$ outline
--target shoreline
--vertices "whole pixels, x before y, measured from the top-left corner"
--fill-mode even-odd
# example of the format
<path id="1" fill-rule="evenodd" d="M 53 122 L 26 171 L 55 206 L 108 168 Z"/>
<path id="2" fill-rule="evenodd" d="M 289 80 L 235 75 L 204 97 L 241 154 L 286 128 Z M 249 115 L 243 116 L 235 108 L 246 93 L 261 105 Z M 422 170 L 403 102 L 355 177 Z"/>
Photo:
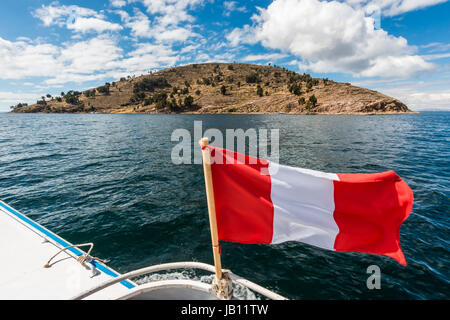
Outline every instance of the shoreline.
<path id="1" fill-rule="evenodd" d="M 12 111 L 4 113 L 13 114 L 137 114 L 146 115 L 150 114 L 169 115 L 180 115 L 184 114 L 195 115 L 237 115 L 358 115 L 362 116 L 373 115 L 394 115 L 417 114 L 422 113 L 418 111 L 398 112 L 364 112 L 342 113 L 316 112 L 318 113 L 310 112 L 312 113 L 278 112 L 220 112 L 216 113 L 198 112 L 178 112 L 180 113 L 172 112 L 168 113 L 158 112 L 71 112 L 60 112 L 62 113 L 54 112 L 10 112 Z"/>

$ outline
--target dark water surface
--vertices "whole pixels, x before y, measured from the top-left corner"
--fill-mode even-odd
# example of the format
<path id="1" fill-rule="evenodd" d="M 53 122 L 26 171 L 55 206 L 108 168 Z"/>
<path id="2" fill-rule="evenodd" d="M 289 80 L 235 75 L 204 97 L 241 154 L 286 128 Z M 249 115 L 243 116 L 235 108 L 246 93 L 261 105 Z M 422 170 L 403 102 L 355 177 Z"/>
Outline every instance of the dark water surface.
<path id="1" fill-rule="evenodd" d="M 294 242 L 270 246 L 222 243 L 222 265 L 236 273 L 292 299 L 450 299 L 450 249 L 450 112 L 425 112 L 417 115 L 354 116 L 258 115 L 82 115 L 0 114 L 0 198 L 72 243 L 95 242 L 94 256 L 111 259 L 110 265 L 121 273 L 153 264 L 178 261 L 199 261 L 213 264 L 202 169 L 200 165 L 175 165 L 171 163 L 171 148 L 176 144 L 170 141 L 172 131 L 177 128 L 193 129 L 193 120 L 203 120 L 203 128 L 257 128 L 280 129 L 280 163 L 289 165 L 330 172 L 376 172 L 394 169 L 410 186 L 415 196 L 413 211 L 401 228 L 401 243 L 409 265 L 404 268 L 388 257 L 364 254 L 333 252 Z M 367 267 L 374 264 L 381 268 L 381 290 L 370 290 L 366 287 Z"/>

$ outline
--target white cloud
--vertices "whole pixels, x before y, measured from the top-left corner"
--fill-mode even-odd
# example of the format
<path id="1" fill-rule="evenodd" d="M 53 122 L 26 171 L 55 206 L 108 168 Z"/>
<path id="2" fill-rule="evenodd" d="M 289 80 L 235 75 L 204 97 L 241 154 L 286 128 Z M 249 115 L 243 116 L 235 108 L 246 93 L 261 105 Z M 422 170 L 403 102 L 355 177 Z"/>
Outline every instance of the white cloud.
<path id="1" fill-rule="evenodd" d="M 377 57 L 372 60 L 371 66 L 360 72 L 359 76 L 368 77 L 375 77 L 379 76 L 383 77 L 402 78 L 404 79 L 416 75 L 421 72 L 428 72 L 436 68 L 430 63 L 425 61 L 421 56 L 413 55 L 400 55 L 398 56 L 381 56 Z"/>
<path id="2" fill-rule="evenodd" d="M 31 41 L 31 39 L 30 38 L 21 36 L 22 37 L 17 37 L 16 40 L 19 41 L 23 41 L 28 42 L 26 41 Z"/>
<path id="3" fill-rule="evenodd" d="M 159 20 L 152 22 L 148 16 L 135 8 L 133 17 L 122 11 L 116 13 L 120 14 L 125 26 L 131 29 L 132 36 L 142 38 L 152 38 L 160 42 L 170 42 L 185 41 L 189 38 L 194 37 L 200 37 L 200 35 L 192 31 L 190 25 L 182 26 L 161 24 Z"/>
<path id="4" fill-rule="evenodd" d="M 226 16 L 230 16 L 232 11 L 244 12 L 248 11 L 247 10 L 245 6 L 243 6 L 239 7 L 237 1 L 224 1 L 224 9 L 225 9 L 223 14 Z"/>
<path id="5" fill-rule="evenodd" d="M 108 38 L 98 37 L 85 41 L 70 43 L 66 43 L 59 47 L 55 45 L 20 41 L 14 42 L 8 41 L 0 38 L 0 79 L 21 79 L 35 77 L 40 77 L 51 78 L 44 82 L 50 84 L 63 83 L 80 80 L 91 77 L 97 77 L 91 73 L 100 72 L 106 70 L 110 67 L 111 62 L 118 60 L 121 56 L 121 49 L 117 47 L 114 41 Z"/>
<path id="6" fill-rule="evenodd" d="M 36 77 L 43 77 L 40 83 L 52 87 L 71 82 L 80 83 L 88 81 L 99 80 L 112 77 L 116 78 L 124 75 L 145 73 L 149 70 L 175 65 L 179 58 L 178 53 L 174 52 L 170 46 L 162 44 L 138 43 L 135 50 L 124 55 L 123 49 L 118 46 L 117 40 L 104 36 L 98 36 L 88 40 L 63 43 L 60 47 L 55 45 L 21 41 L 13 42 L 0 38 L 0 79 L 30 79 Z"/>
<path id="7" fill-rule="evenodd" d="M 29 104 L 34 103 L 43 95 L 45 94 L 41 93 L 27 93 L 11 92 L 7 91 L 9 92 L 0 92 L 0 103 L 8 103 L 16 105 L 16 104 L 20 102 L 23 103 L 27 103 Z"/>
<path id="8" fill-rule="evenodd" d="M 0 79 L 21 79 L 27 77 L 44 77 L 51 76 L 58 72 L 62 69 L 62 64 L 57 60 L 60 50 L 57 46 L 50 44 L 32 43 L 21 41 L 14 42 L 3 39 L 0 36 Z"/>
<path id="9" fill-rule="evenodd" d="M 448 89 L 450 86 L 449 74 L 441 73 L 442 78 L 438 80 L 419 81 L 410 79 L 401 80 L 387 79 L 370 79 L 358 81 L 352 81 L 352 85 L 373 89 L 396 98 L 403 102 L 411 109 L 416 111 L 427 110 L 445 110 L 450 111 L 450 90 Z"/>
<path id="10" fill-rule="evenodd" d="M 123 28 L 118 24 L 109 22 L 101 19 L 95 18 L 88 18 L 78 17 L 72 22 L 67 24 L 67 28 L 75 31 L 84 33 L 92 31 L 97 31 L 95 32 L 101 33 L 105 31 L 118 31 Z"/>
<path id="11" fill-rule="evenodd" d="M 384 93 L 394 96 L 399 99 L 403 102 L 411 109 L 416 111 L 435 110 L 441 110 L 450 111 L 450 90 L 420 90 L 420 88 L 416 88 L 413 83 L 412 86 L 408 88 L 402 87 L 396 88 L 392 88 L 384 89 L 383 92 Z"/>
<path id="12" fill-rule="evenodd" d="M 122 54 L 122 50 L 117 46 L 115 42 L 109 39 L 96 38 L 89 41 L 76 43 L 61 51 L 60 59 L 68 62 L 63 73 L 45 81 L 46 84 L 52 84 L 65 83 L 69 81 L 80 82 L 110 78 L 117 78 L 132 74 L 138 75 L 147 73 L 150 69 L 157 69 L 174 65 L 178 60 L 178 55 L 168 46 L 161 44 L 141 43 L 137 44 L 137 48 L 125 55 Z"/>
<path id="13" fill-rule="evenodd" d="M 299 63 L 300 68 L 320 73 L 335 72 L 351 73 L 355 76 L 408 77 L 418 73 L 434 70 L 435 66 L 414 53 L 415 48 L 408 46 L 406 39 L 389 35 L 385 30 L 375 30 L 372 18 L 366 16 L 362 10 L 358 10 L 345 3 L 313 0 L 274 0 L 267 9 L 259 9 L 259 14 L 252 17 L 255 23 L 253 27 L 245 26 L 241 29 L 234 29 L 227 38 L 233 46 L 240 42 L 250 42 L 259 41 L 265 47 L 290 53 L 302 59 Z"/>
<path id="14" fill-rule="evenodd" d="M 124 0 L 110 0 L 111 6 L 119 8 L 120 7 L 122 7 L 126 5 L 126 1 Z"/>
<path id="15" fill-rule="evenodd" d="M 91 16 L 100 18 L 101 16 L 94 10 L 87 8 L 80 7 L 75 5 L 67 6 L 60 6 L 56 3 L 53 5 L 47 5 L 49 6 L 42 5 L 41 8 L 36 9 L 33 14 L 37 18 L 39 18 L 43 22 L 45 26 L 49 26 L 54 25 L 64 26 L 69 18 L 80 17 L 84 17 Z"/>
<path id="16" fill-rule="evenodd" d="M 229 41 L 232 46 L 236 46 L 240 43 L 244 43 L 253 44 L 259 41 L 255 38 L 254 31 L 249 25 L 244 25 L 244 27 L 242 28 L 234 28 L 230 33 L 226 35 L 226 39 Z"/>
<path id="17" fill-rule="evenodd" d="M 185 46 L 180 50 L 180 54 L 186 53 L 194 51 L 200 47 L 200 44 L 196 44 L 194 45 L 189 45 Z"/>
<path id="18" fill-rule="evenodd" d="M 450 89 L 445 91 L 431 92 L 414 92 L 405 97 L 404 100 L 417 110 L 435 109 L 446 110 L 450 111 Z"/>
<path id="19" fill-rule="evenodd" d="M 342 0 L 357 9 L 361 8 L 364 9 L 367 13 L 371 13 L 375 10 L 380 9 L 383 15 L 388 16 L 394 16 L 415 10 L 442 3 L 449 1 L 447 0 Z"/>
<path id="20" fill-rule="evenodd" d="M 421 57 L 426 60 L 435 60 L 439 59 L 448 58 L 450 57 L 450 53 L 448 51 L 447 53 L 433 54 L 422 55 Z"/>
<path id="21" fill-rule="evenodd" d="M 135 37 L 149 37 L 152 31 L 150 26 L 151 22 L 147 15 L 136 9 L 132 18 L 127 12 L 123 11 L 118 12 L 121 16 L 122 21 L 124 22 L 126 27 L 131 28 L 131 34 Z"/>
<path id="22" fill-rule="evenodd" d="M 199 5 L 203 4 L 204 0 L 134 0 L 139 1 L 143 3 L 146 7 L 148 12 L 152 14 L 160 14 L 164 15 L 173 14 L 177 11 L 183 11 L 185 15 L 187 11 L 192 9 Z"/>
<path id="23" fill-rule="evenodd" d="M 435 52 L 445 53 L 449 51 L 450 49 L 450 43 L 449 43 L 433 42 L 435 43 L 430 43 L 425 45 L 421 45 L 420 48 L 428 52 L 429 53 L 437 53 Z"/>
<path id="24" fill-rule="evenodd" d="M 143 3 L 147 10 L 147 12 L 153 15 L 157 15 L 156 20 L 163 26 L 173 25 L 177 25 L 182 22 L 192 22 L 195 20 L 193 16 L 188 13 L 188 11 L 193 9 L 197 6 L 203 4 L 204 0 L 131 0 L 134 2 L 138 1 Z"/>
<path id="25" fill-rule="evenodd" d="M 115 41 L 109 38 L 103 37 L 97 37 L 86 41 L 77 42 L 67 46 L 63 49 L 60 52 L 59 60 L 65 64 L 65 72 L 70 73 L 74 73 L 89 74 L 98 71 L 110 69 L 112 65 L 110 65 L 122 57 L 122 49 L 118 47 Z"/>
<path id="26" fill-rule="evenodd" d="M 199 63 L 203 63 L 212 61 L 212 60 L 209 54 L 205 53 L 202 53 L 198 54 L 195 58 L 195 62 Z"/>
<path id="27" fill-rule="evenodd" d="M 143 73 L 151 69 L 157 69 L 163 67 L 171 66 L 175 65 L 178 60 L 178 55 L 173 51 L 171 47 L 159 44 L 159 45 L 148 43 L 140 43 L 136 49 L 128 54 L 128 58 L 121 60 L 118 66 L 124 71 L 128 73 Z"/>
<path id="28" fill-rule="evenodd" d="M 229 52 L 224 52 L 226 53 L 216 54 L 214 55 L 212 60 L 208 62 L 224 62 L 224 63 L 232 61 L 235 57 L 235 55 L 233 53 Z"/>
<path id="29" fill-rule="evenodd" d="M 165 41 L 169 42 L 176 41 L 185 41 L 189 38 L 195 36 L 199 36 L 199 35 L 185 28 L 180 27 L 167 30 L 166 29 L 157 27 L 153 36 L 156 40 L 164 42 Z"/>
<path id="30" fill-rule="evenodd" d="M 43 22 L 45 26 L 57 25 L 61 27 L 65 27 L 76 32 L 84 33 L 93 31 L 100 33 L 107 31 L 118 31 L 123 28 L 118 24 L 106 21 L 104 15 L 98 13 L 94 10 L 73 5 L 69 6 L 61 5 L 60 7 L 57 3 L 46 6 L 44 5 L 40 8 L 35 10 L 33 14 Z"/>
<path id="31" fill-rule="evenodd" d="M 250 61 L 273 60 L 278 60 L 284 58 L 288 56 L 287 54 L 273 53 L 271 54 L 265 54 L 253 55 L 249 55 L 241 59 L 241 60 L 246 62 Z"/>

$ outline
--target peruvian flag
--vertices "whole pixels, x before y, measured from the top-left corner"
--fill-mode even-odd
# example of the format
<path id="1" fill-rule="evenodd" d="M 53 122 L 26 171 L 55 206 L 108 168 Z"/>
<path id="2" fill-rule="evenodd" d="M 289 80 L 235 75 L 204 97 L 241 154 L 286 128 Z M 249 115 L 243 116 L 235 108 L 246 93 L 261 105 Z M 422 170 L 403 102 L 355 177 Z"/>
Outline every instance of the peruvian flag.
<path id="1" fill-rule="evenodd" d="M 413 193 L 407 184 L 393 171 L 369 174 L 335 174 L 285 166 L 220 148 L 208 145 L 211 157 L 211 169 L 219 240 L 242 243 L 261 244 L 273 244 L 289 241 L 298 241 L 329 250 L 360 252 L 385 255 L 393 258 L 403 265 L 407 264 L 400 246 L 400 238 L 399 233 L 402 222 L 409 216 L 413 205 Z"/>

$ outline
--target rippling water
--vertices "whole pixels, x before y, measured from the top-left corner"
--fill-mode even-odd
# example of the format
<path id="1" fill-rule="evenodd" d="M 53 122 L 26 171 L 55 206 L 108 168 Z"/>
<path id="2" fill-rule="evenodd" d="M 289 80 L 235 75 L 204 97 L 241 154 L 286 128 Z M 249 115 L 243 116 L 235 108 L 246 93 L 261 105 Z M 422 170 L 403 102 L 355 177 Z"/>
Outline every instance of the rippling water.
<path id="1" fill-rule="evenodd" d="M 222 265 L 236 273 L 292 299 L 450 299 L 449 237 L 450 221 L 450 112 L 425 112 L 417 115 L 354 116 L 260 115 L 78 115 L 0 114 L 0 198 L 72 243 L 95 242 L 94 255 L 112 260 L 109 265 L 121 272 L 159 263 L 178 261 L 199 261 L 213 264 L 202 168 L 198 165 L 172 165 L 170 158 L 171 149 L 175 144 L 170 141 L 172 131 L 177 128 L 193 129 L 193 120 L 203 120 L 203 128 L 255 128 L 280 129 L 280 160 L 282 164 L 332 172 L 373 172 L 394 170 L 411 186 L 415 197 L 413 212 L 401 229 L 401 244 L 409 264 L 405 269 L 390 258 L 368 254 L 333 252 L 294 242 L 270 246 L 222 243 Z M 381 267 L 381 290 L 367 290 L 367 267 L 373 263 Z M 200 278 L 206 275 L 189 274 Z"/>

